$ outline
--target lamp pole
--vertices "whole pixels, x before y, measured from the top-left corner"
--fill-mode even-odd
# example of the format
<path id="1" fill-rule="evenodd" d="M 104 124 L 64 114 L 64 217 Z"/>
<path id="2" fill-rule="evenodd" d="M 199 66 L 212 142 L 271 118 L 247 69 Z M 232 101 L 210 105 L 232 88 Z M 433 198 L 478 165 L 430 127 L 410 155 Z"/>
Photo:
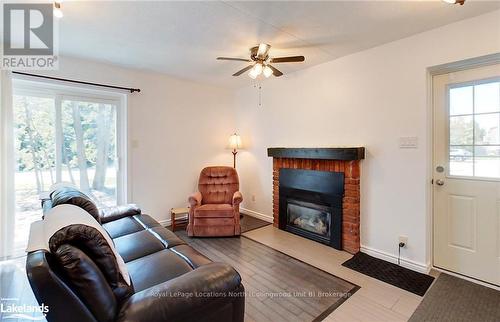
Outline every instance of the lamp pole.
<path id="1" fill-rule="evenodd" d="M 233 149 L 232 153 L 233 155 L 233 168 L 236 168 L 236 154 L 238 153 L 236 149 Z"/>

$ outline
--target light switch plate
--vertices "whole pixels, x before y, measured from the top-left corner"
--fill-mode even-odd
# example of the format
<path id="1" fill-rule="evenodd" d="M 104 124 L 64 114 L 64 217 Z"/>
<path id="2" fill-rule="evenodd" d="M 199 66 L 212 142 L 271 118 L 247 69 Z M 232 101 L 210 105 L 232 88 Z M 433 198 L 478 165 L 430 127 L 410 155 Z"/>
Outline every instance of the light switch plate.
<path id="1" fill-rule="evenodd" d="M 400 137 L 399 142 L 399 147 L 403 149 L 414 149 L 418 148 L 418 138 L 416 137 Z"/>

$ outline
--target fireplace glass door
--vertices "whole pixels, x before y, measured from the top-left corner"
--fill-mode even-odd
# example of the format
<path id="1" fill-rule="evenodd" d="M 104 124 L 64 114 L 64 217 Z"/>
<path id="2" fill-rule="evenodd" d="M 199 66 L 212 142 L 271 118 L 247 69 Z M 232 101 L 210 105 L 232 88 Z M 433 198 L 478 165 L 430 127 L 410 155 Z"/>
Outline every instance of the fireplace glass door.
<path id="1" fill-rule="evenodd" d="M 330 228 L 331 224 L 331 208 L 328 206 L 311 203 L 288 198 L 287 203 L 287 224 L 292 227 L 319 235 L 326 238 L 330 238 L 331 230 Z"/>

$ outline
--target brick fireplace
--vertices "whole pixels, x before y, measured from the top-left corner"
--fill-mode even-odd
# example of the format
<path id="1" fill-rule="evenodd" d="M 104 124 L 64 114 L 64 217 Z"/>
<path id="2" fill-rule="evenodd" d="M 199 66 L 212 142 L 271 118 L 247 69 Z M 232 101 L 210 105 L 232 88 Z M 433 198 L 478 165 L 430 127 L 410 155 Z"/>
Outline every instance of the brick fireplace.
<path id="1" fill-rule="evenodd" d="M 355 253 L 359 251 L 360 247 L 360 160 L 364 159 L 364 148 L 359 148 L 268 148 L 268 156 L 273 157 L 273 206 L 274 226 L 280 228 L 280 169 L 296 169 L 334 172 L 343 174 L 344 188 L 342 200 L 341 233 L 341 248 L 350 253 Z"/>

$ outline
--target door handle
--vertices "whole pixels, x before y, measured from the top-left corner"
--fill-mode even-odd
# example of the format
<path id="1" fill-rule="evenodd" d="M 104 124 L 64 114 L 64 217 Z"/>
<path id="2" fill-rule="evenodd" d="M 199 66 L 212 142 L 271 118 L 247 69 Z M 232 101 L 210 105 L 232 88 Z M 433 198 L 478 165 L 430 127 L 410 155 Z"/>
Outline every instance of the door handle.
<path id="1" fill-rule="evenodd" d="M 443 186 L 445 184 L 444 180 L 439 179 L 435 181 L 438 186 Z"/>

